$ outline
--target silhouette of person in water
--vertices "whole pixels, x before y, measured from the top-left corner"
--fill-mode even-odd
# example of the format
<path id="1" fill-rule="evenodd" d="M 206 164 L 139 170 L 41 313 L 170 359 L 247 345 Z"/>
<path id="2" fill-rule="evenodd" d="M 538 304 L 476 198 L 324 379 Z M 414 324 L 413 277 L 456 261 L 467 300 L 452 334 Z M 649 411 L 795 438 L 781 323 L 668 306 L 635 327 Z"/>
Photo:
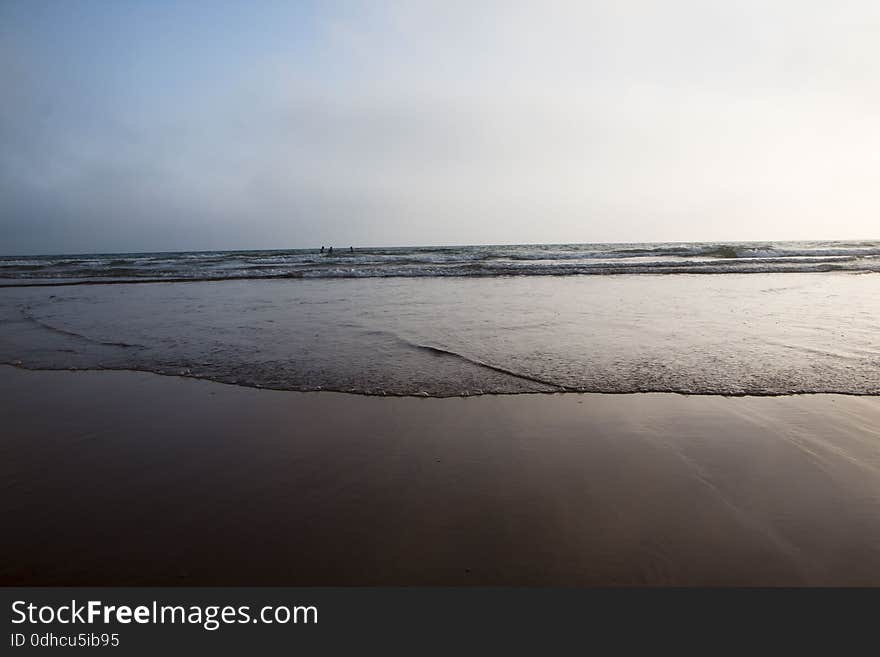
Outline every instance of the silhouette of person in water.
<path id="1" fill-rule="evenodd" d="M 325 249 L 325 248 L 322 244 L 320 251 L 322 253 L 324 253 Z"/>
<path id="2" fill-rule="evenodd" d="M 328 252 L 328 254 L 332 254 L 333 252 L 333 248 L 334 247 L 330 246 Z"/>
<path id="3" fill-rule="evenodd" d="M 350 252 L 353 253 L 354 251 L 353 246 L 350 246 Z"/>

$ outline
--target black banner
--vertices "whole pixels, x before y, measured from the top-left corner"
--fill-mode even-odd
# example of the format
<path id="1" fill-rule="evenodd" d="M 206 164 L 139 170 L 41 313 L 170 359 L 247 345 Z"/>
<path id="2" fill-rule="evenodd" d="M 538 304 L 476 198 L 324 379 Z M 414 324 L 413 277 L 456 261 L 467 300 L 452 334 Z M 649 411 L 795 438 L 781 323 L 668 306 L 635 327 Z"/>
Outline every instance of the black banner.
<path id="1" fill-rule="evenodd" d="M 170 654 L 240 654 L 253 651 L 298 650 L 323 653 L 370 649 L 415 654 L 439 649 L 456 653 L 515 649 L 543 652 L 555 646 L 579 645 L 586 651 L 611 643 L 614 647 L 654 648 L 659 645 L 699 647 L 701 641 L 710 640 L 707 650 L 773 635 L 787 643 L 813 640 L 837 627 L 835 643 L 839 649 L 872 628 L 880 590 L 763 590 L 659 589 L 655 590 L 411 588 L 4 588 L 2 592 L 6 633 L 3 654 L 31 654 L 35 651 L 86 649 L 109 655 Z"/>

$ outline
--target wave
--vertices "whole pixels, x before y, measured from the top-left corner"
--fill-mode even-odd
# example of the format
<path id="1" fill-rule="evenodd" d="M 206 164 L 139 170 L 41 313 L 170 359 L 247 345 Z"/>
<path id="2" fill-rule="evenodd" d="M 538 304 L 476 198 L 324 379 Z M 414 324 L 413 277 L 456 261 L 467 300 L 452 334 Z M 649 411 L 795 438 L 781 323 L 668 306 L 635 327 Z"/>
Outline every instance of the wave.
<path id="1" fill-rule="evenodd" d="M 727 389 L 723 387 L 697 388 L 686 386 L 664 385 L 640 385 L 619 387 L 612 384 L 569 387 L 556 383 L 547 382 L 548 390 L 515 390 L 475 389 L 463 393 L 457 390 L 437 391 L 430 393 L 414 389 L 407 391 L 359 388 L 331 384 L 304 386 L 253 382 L 239 378 L 195 373 L 189 368 L 127 364 L 121 365 L 38 365 L 15 360 L 0 360 L 0 365 L 31 371 L 52 371 L 142 372 L 161 376 L 202 380 L 236 387 L 297 392 L 346 394 L 370 397 L 424 397 L 441 399 L 454 397 L 550 394 L 568 393 L 574 394 L 629 395 L 658 394 L 670 394 L 690 396 L 738 398 L 751 397 L 788 397 L 792 396 L 833 395 L 852 397 L 880 397 L 880 389 L 858 389 L 830 386 L 794 386 L 778 389 L 767 388 L 758 386 Z M 511 374 L 516 377 L 531 381 L 536 380 Z"/>
<path id="2" fill-rule="evenodd" d="M 560 392 L 570 390 L 565 386 L 555 382 L 530 375 L 520 373 L 501 367 L 489 364 L 482 361 L 465 356 L 457 352 L 450 350 L 433 346 L 416 344 L 405 341 L 403 342 L 416 349 L 426 351 L 435 355 L 455 358 L 488 370 L 504 374 L 515 378 L 548 386 Z"/>
<path id="3" fill-rule="evenodd" d="M 86 341 L 90 343 L 105 346 L 111 346 L 125 348 L 145 349 L 146 347 L 141 345 L 123 342 L 103 341 L 61 328 L 56 327 L 41 320 L 36 318 L 27 312 L 23 307 L 20 311 L 23 318 L 27 321 L 52 332 Z"/>
<path id="4" fill-rule="evenodd" d="M 830 271 L 880 272 L 880 242 L 851 242 L 706 243 L 542 245 L 372 248 L 328 254 L 313 250 L 248 251 L 76 256 L 0 257 L 0 286 L 23 285 L 77 285 L 93 283 L 162 282 L 185 282 L 242 279 L 486 276 L 542 276 L 640 274 L 707 274 Z"/>
<path id="5" fill-rule="evenodd" d="M 869 268 L 839 264 L 809 265 L 796 265 L 769 267 L 680 266 L 628 267 L 606 267 L 600 268 L 576 267 L 520 268 L 507 267 L 491 268 L 481 266 L 452 268 L 441 270 L 418 270 L 299 272 L 267 275 L 194 276 L 169 278 L 138 277 L 115 279 L 97 277 L 71 281 L 65 280 L 37 281 L 20 279 L 16 282 L 0 283 L 0 288 L 57 287 L 101 285 L 157 284 L 271 280 L 314 279 L 465 277 L 585 276 L 642 275 L 662 275 L 683 274 L 706 275 L 777 273 L 797 273 L 848 272 L 857 274 L 880 273 L 880 265 Z"/>
<path id="6" fill-rule="evenodd" d="M 287 390 L 332 390 L 365 394 L 444 397 L 535 392 L 674 392 L 686 394 L 763 395 L 810 393 L 880 394 L 880 352 L 872 341 L 877 315 L 872 280 L 859 276 L 835 276 L 812 281 L 804 277 L 757 279 L 754 285 L 731 279 L 714 282 L 710 294 L 700 280 L 660 278 L 645 286 L 639 278 L 612 282 L 601 294 L 602 282 L 569 280 L 564 298 L 577 297 L 584 303 L 561 303 L 553 281 L 496 284 L 472 279 L 453 286 L 431 286 L 427 297 L 421 280 L 360 287 L 350 295 L 343 286 L 290 286 L 279 295 L 259 285 L 167 287 L 150 290 L 135 285 L 123 295 L 110 290 L 53 295 L 44 291 L 0 295 L 0 361 L 30 368 L 134 369 L 253 387 Z"/>

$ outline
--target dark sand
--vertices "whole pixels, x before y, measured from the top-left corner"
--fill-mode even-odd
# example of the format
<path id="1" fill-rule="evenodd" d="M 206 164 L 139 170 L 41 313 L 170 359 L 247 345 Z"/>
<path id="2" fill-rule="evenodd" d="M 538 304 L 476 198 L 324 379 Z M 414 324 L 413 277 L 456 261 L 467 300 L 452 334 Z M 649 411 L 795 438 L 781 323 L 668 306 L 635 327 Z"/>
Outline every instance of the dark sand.
<path id="1" fill-rule="evenodd" d="M 0 468 L 1 584 L 134 584 L 363 585 L 367 584 L 676 585 L 880 585 L 880 399 L 828 395 L 774 398 L 689 397 L 676 395 L 530 395 L 451 399 L 373 398 L 333 393 L 272 392 L 134 372 L 31 372 L 0 366 Z"/>

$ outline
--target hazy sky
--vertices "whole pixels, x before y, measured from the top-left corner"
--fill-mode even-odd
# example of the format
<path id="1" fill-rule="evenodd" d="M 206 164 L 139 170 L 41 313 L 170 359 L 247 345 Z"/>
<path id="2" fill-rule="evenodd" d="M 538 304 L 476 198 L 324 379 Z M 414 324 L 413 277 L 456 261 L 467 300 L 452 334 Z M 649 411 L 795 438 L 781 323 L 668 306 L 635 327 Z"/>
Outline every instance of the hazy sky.
<path id="1" fill-rule="evenodd" d="M 0 253 L 125 251 L 409 244 L 880 238 L 880 2 L 738 0 L 555 2 L 173 2 L 1 0 L 0 22 Z"/>

